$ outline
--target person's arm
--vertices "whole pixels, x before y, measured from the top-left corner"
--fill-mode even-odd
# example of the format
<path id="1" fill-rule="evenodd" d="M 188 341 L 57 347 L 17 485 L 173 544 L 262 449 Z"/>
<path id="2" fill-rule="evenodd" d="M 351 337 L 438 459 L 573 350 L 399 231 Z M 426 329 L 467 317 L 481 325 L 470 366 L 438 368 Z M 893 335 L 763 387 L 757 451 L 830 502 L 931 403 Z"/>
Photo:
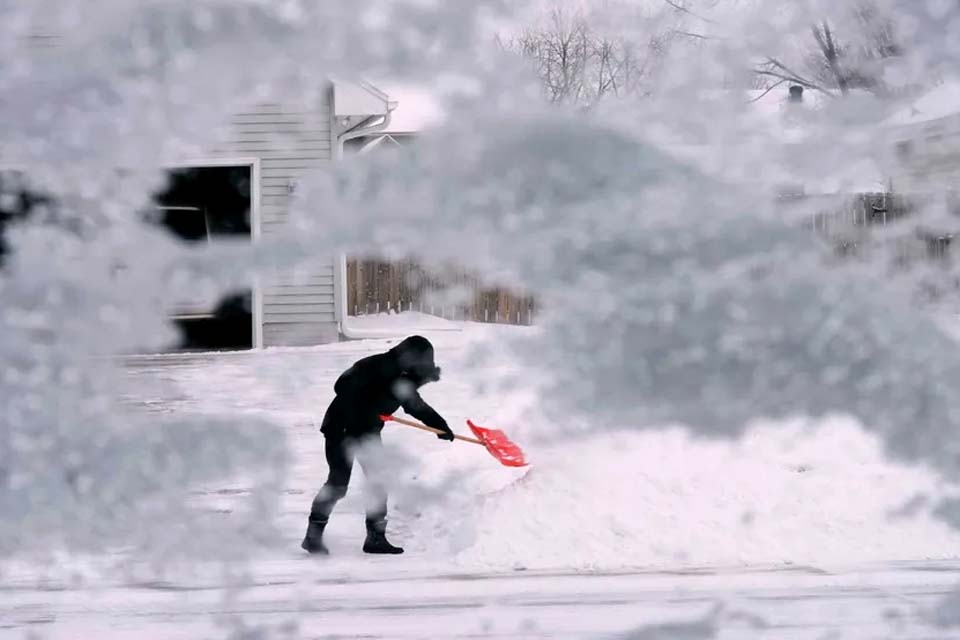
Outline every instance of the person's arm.
<path id="1" fill-rule="evenodd" d="M 405 412 L 430 427 L 444 431 L 442 434 L 438 434 L 438 438 L 450 441 L 454 441 L 454 434 L 445 421 L 430 405 L 425 402 L 415 389 L 403 400 L 402 406 Z"/>

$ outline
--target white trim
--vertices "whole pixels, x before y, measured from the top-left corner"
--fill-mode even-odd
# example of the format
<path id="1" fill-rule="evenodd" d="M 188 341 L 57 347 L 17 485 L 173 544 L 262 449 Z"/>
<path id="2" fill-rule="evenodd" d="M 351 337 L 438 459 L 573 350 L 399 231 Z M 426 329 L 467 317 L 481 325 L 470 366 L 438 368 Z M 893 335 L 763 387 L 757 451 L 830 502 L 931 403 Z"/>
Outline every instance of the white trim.
<path id="1" fill-rule="evenodd" d="M 195 158 L 189 157 L 166 162 L 164 164 L 165 168 L 210 167 L 245 166 L 249 166 L 259 162 L 261 158 L 254 156 L 225 156 L 221 157 L 217 156 Z"/>
<path id="2" fill-rule="evenodd" d="M 215 157 L 184 159 L 166 163 L 164 166 L 169 169 L 179 169 L 195 167 L 219 167 L 246 166 L 250 167 L 250 215 L 251 243 L 255 245 L 261 241 L 262 235 L 261 204 L 261 159 L 255 156 L 241 156 L 239 157 Z M 263 292 L 259 277 L 255 276 L 252 285 L 252 325 L 253 349 L 262 349 L 264 345 L 263 340 Z"/>
<path id="3" fill-rule="evenodd" d="M 335 263 L 334 276 L 335 289 L 334 292 L 335 314 L 336 320 L 340 323 L 341 329 L 345 326 L 346 318 L 349 314 L 347 288 L 347 257 L 345 253 L 340 253 Z"/>
<path id="4" fill-rule="evenodd" d="M 342 252 L 335 263 L 334 284 L 335 318 L 337 322 L 339 336 L 349 337 L 346 324 L 346 319 L 348 312 L 346 298 L 347 283 L 346 262 L 346 254 Z M 329 124 L 331 140 L 331 164 L 341 162 L 343 157 L 343 145 L 337 136 L 336 103 L 336 82 L 331 82 L 328 88 L 328 96 Z"/>
<path id="5" fill-rule="evenodd" d="M 250 223 L 251 227 L 252 243 L 257 246 L 262 241 L 261 192 L 262 181 L 261 170 L 261 163 L 259 158 L 253 158 L 251 165 L 251 218 Z M 263 304 L 263 289 L 259 274 L 255 274 L 254 279 L 252 297 L 253 349 L 263 349 L 264 345 L 263 326 L 263 317 L 264 313 Z"/>
<path id="6" fill-rule="evenodd" d="M 207 319 L 215 317 L 213 314 L 207 313 L 198 313 L 192 314 L 186 313 L 188 314 L 175 314 L 170 316 L 171 319 L 176 320 L 186 320 L 203 319 Z"/>
<path id="7" fill-rule="evenodd" d="M 331 163 L 339 163 L 343 161 L 344 153 L 344 144 L 347 140 L 376 134 L 385 130 L 390 124 L 392 111 L 397 107 L 397 103 L 371 85 L 360 85 L 369 92 L 371 88 L 384 97 L 386 110 L 384 114 L 370 114 L 374 116 L 382 116 L 383 120 L 376 125 L 368 126 L 361 124 L 341 134 L 337 135 L 335 84 L 331 84 L 329 89 L 330 101 L 330 131 L 333 144 Z M 348 339 L 355 339 L 365 337 L 359 332 L 350 328 L 347 321 L 349 314 L 347 306 L 347 280 L 346 253 L 341 253 L 335 263 L 334 284 L 335 314 L 338 321 L 340 335 Z"/>

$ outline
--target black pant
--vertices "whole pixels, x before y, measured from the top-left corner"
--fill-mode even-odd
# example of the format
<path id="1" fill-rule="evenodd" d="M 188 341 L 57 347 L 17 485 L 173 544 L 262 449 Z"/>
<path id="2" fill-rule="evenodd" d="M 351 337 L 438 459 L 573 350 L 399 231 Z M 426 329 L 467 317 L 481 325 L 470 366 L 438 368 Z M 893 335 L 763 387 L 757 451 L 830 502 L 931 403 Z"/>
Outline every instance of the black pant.
<path id="1" fill-rule="evenodd" d="M 366 519 L 371 522 L 380 522 L 386 519 L 387 511 L 387 493 L 377 474 L 377 460 L 382 454 L 382 443 L 378 432 L 361 440 L 349 437 L 325 437 L 325 455 L 330 470 L 325 484 L 313 500 L 310 517 L 317 520 L 326 520 L 339 500 L 345 496 L 350 479 L 355 458 L 359 461 L 366 477 Z"/>

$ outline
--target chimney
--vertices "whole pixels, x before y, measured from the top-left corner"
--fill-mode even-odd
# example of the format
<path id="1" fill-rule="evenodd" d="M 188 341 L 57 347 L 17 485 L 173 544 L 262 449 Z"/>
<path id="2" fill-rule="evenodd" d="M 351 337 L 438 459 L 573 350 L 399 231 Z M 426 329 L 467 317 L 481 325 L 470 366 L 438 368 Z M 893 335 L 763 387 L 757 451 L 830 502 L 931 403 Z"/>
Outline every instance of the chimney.
<path id="1" fill-rule="evenodd" d="M 804 87 L 800 85 L 791 85 L 789 88 L 789 103 L 803 103 L 803 97 Z"/>

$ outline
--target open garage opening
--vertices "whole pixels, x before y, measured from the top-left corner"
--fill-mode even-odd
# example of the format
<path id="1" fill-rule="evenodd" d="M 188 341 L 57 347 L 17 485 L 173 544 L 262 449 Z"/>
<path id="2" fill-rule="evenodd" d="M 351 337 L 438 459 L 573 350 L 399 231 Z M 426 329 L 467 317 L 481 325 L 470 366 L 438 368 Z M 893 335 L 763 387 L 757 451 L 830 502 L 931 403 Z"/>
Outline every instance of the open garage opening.
<path id="1" fill-rule="evenodd" d="M 157 211 L 155 221 L 186 242 L 207 243 L 220 239 L 241 237 L 251 239 L 254 226 L 254 164 L 231 164 L 175 167 L 169 170 L 165 188 L 153 197 Z M 254 292 L 252 286 L 241 290 L 233 291 L 217 300 L 206 299 L 200 290 L 186 291 L 169 312 L 178 332 L 177 344 L 171 345 L 171 350 L 184 351 L 229 350 L 249 349 L 256 345 Z"/>

